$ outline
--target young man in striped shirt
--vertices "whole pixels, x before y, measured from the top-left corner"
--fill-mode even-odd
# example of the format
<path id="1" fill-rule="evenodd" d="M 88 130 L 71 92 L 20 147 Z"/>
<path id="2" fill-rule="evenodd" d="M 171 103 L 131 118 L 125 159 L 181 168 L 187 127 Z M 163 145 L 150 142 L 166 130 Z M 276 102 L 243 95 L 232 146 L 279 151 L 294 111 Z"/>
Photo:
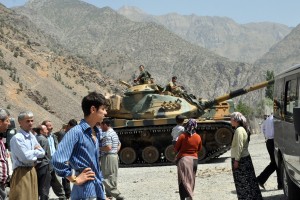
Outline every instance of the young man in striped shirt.
<path id="1" fill-rule="evenodd" d="M 71 196 L 72 200 L 104 200 L 106 199 L 102 182 L 103 178 L 100 168 L 99 161 L 99 143 L 96 135 L 99 134 L 99 130 L 96 126 L 97 122 L 101 122 L 106 114 L 107 101 L 103 95 L 99 93 L 93 92 L 83 98 L 82 103 L 82 108 L 84 115 L 84 117 L 79 124 L 74 127 L 64 136 L 52 158 L 54 169 L 59 176 L 65 177 L 74 184 L 72 189 Z M 74 176 L 72 173 L 72 168 L 75 172 Z"/>

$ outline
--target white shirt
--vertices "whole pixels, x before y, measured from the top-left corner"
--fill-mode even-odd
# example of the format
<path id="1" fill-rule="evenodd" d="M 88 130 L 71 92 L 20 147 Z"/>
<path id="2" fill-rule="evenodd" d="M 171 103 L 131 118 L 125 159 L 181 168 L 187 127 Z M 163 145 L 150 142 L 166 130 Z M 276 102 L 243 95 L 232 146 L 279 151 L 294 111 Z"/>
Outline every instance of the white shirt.
<path id="1" fill-rule="evenodd" d="M 184 132 L 184 127 L 180 125 L 176 125 L 172 130 L 171 134 L 173 138 L 172 142 L 173 141 L 177 141 L 178 136 L 183 132 Z"/>
<path id="2" fill-rule="evenodd" d="M 271 115 L 263 122 L 262 127 L 262 131 L 266 139 L 274 139 L 274 128 L 273 119 L 273 115 Z"/>

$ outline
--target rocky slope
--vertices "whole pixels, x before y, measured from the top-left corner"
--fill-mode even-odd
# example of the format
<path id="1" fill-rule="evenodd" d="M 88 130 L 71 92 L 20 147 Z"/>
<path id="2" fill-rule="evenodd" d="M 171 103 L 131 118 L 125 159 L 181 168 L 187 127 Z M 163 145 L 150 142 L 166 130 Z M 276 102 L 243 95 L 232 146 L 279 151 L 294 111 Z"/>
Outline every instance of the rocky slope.
<path id="1" fill-rule="evenodd" d="M 17 117 L 18 113 L 25 110 L 31 110 L 35 114 L 36 124 L 45 119 L 49 119 L 53 121 L 56 129 L 60 128 L 62 124 L 73 118 L 78 120 L 82 117 L 81 104 L 81 99 L 90 91 L 99 91 L 105 94 L 112 92 L 119 92 L 122 88 L 117 85 L 115 81 L 102 74 L 97 70 L 93 69 L 86 65 L 82 59 L 72 56 L 55 42 L 55 40 L 35 27 L 27 18 L 19 14 L 0 5 L 0 33 L 0 106 L 8 109 L 13 117 Z M 55 47 L 56 52 L 50 49 Z"/>
<path id="2" fill-rule="evenodd" d="M 243 24 L 239 24 L 227 17 L 217 17 L 190 15 L 181 15 L 174 13 L 158 16 L 150 15 L 137 8 L 128 6 L 125 6 L 118 10 L 118 13 L 133 21 L 142 22 L 154 22 L 162 25 L 171 31 L 190 42 L 206 48 L 207 49 L 220 55 L 236 61 L 247 62 L 252 63 L 259 58 L 269 50 L 269 48 L 284 38 L 293 29 L 282 24 L 267 22 Z"/>
<path id="3" fill-rule="evenodd" d="M 300 64 L 300 25 L 299 25 L 293 29 L 291 33 L 284 38 L 284 39 L 270 49 L 268 53 L 267 53 L 255 62 L 255 65 L 262 69 L 275 70 L 276 74 L 296 64 Z"/>
<path id="4" fill-rule="evenodd" d="M 28 17 L 37 26 L 42 30 L 52 35 L 57 41 L 74 54 L 88 58 L 90 65 L 98 69 L 104 73 L 116 79 L 122 79 L 126 81 L 132 81 L 133 77 L 138 74 L 137 66 L 143 63 L 153 76 L 158 84 L 164 85 L 169 81 L 171 76 L 177 75 L 180 83 L 185 85 L 189 92 L 205 98 L 210 98 L 218 96 L 237 88 L 259 81 L 263 80 L 263 76 L 259 75 L 253 76 L 252 65 L 240 62 L 233 62 L 226 58 L 217 55 L 205 49 L 184 40 L 162 26 L 155 23 L 147 23 L 133 22 L 109 8 L 99 8 L 77 0 L 46 0 L 40 1 L 32 0 L 23 7 L 16 8 L 16 12 L 20 13 Z M 255 96 L 247 99 L 255 100 Z"/>

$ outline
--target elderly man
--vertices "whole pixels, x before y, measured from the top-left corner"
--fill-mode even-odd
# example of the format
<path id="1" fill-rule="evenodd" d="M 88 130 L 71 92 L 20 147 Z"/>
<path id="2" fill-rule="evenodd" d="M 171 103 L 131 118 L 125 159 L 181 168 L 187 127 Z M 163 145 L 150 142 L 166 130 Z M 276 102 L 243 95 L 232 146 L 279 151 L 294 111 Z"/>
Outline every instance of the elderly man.
<path id="1" fill-rule="evenodd" d="M 11 150 L 11 155 L 13 166 L 13 172 L 10 184 L 9 200 L 26 200 L 28 199 L 33 200 L 38 200 L 38 189 L 37 176 L 35 166 L 37 163 L 37 159 L 45 156 L 45 152 L 38 142 L 35 136 L 31 132 L 33 125 L 34 120 L 32 111 L 26 111 L 20 113 L 18 117 L 18 121 L 21 129 L 13 136 L 10 142 Z"/>
<path id="2" fill-rule="evenodd" d="M 7 195 L 5 189 L 6 184 L 8 177 L 9 171 L 7 159 L 6 155 L 6 151 L 4 143 L 1 137 L 0 142 L 0 150 L 1 148 L 0 155 L 0 199 L 6 199 L 7 197 Z M 9 113 L 6 109 L 0 108 L 0 133 L 4 133 L 7 131 L 8 127 L 10 124 Z"/>

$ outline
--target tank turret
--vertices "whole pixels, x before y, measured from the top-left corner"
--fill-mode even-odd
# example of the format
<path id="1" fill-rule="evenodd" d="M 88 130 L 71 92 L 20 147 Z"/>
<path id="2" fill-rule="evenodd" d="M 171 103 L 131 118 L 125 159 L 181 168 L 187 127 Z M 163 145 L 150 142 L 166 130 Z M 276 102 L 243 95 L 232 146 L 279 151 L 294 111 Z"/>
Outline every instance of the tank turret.
<path id="1" fill-rule="evenodd" d="M 267 86 L 273 83 L 273 81 L 266 81 L 259 84 L 251 86 L 247 88 L 242 88 L 208 101 L 197 99 L 194 95 L 190 95 L 183 93 L 178 96 L 173 95 L 169 93 L 164 93 L 162 88 L 155 84 L 145 84 L 132 86 L 125 82 L 120 82 L 128 87 L 123 96 L 115 95 L 109 96 L 110 104 L 107 116 L 113 119 L 113 128 L 118 134 L 122 144 L 122 148 L 119 153 L 121 164 L 130 165 L 136 165 L 171 164 L 175 157 L 175 154 L 173 149 L 171 131 L 176 124 L 175 117 L 180 114 L 184 115 L 188 118 L 193 118 L 197 119 L 198 126 L 197 133 L 201 136 L 204 148 L 199 153 L 199 158 L 200 162 L 205 162 L 212 158 L 220 156 L 230 148 L 233 132 L 230 122 L 230 113 L 234 112 L 234 105 L 231 99 L 244 94 Z"/>

